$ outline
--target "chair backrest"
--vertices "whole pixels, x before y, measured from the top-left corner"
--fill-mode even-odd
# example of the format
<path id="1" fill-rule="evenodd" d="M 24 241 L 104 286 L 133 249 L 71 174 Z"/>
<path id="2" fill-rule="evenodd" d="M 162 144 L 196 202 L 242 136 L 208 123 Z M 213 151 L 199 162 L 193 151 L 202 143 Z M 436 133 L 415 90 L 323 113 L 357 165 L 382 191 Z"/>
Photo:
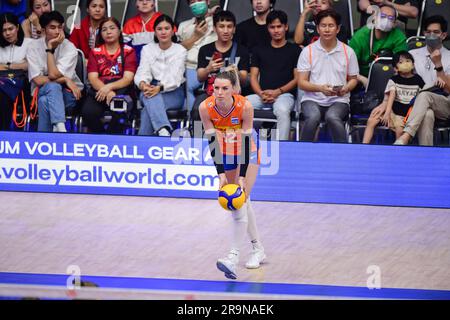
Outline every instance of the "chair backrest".
<path id="1" fill-rule="evenodd" d="M 248 0 L 226 0 L 223 8 L 226 10 L 233 12 L 236 18 L 236 23 L 238 24 L 243 21 L 248 19 L 253 16 L 253 10 L 252 3 Z"/>
<path id="2" fill-rule="evenodd" d="M 372 91 L 377 94 L 378 98 L 383 99 L 384 94 L 387 84 L 389 80 L 394 74 L 394 69 L 392 65 L 392 58 L 388 57 L 380 57 L 371 63 L 369 73 L 368 80 L 368 84 L 365 92 Z"/>
<path id="3" fill-rule="evenodd" d="M 78 56 L 77 61 L 76 69 L 76 73 L 78 77 L 83 83 L 85 86 L 87 82 L 87 69 L 85 57 L 83 51 L 82 51 L 79 49 L 77 49 Z"/>
<path id="4" fill-rule="evenodd" d="M 346 38 L 347 40 L 351 39 L 354 33 L 353 31 L 354 29 L 353 20 L 352 5 L 350 0 L 333 0 L 332 3 L 333 3 L 333 7 L 336 12 L 338 12 L 341 17 L 341 25 L 345 27 L 346 33 L 347 31 Z"/>
<path id="5" fill-rule="evenodd" d="M 138 14 L 138 11 L 136 5 L 136 0 L 126 0 L 121 21 L 121 24 L 122 28 L 127 21 Z M 159 11 L 158 0 L 154 0 L 155 2 L 155 11 Z"/>
<path id="6" fill-rule="evenodd" d="M 287 37 L 289 38 L 293 38 L 294 32 L 300 16 L 301 10 L 301 5 L 299 0 L 277 0 L 275 4 L 275 9 L 283 11 L 287 14 L 288 18 L 289 31 Z"/>
<path id="7" fill-rule="evenodd" d="M 425 37 L 421 36 L 414 36 L 407 39 L 407 44 L 408 50 L 411 50 L 423 47 L 426 45 L 425 41 Z"/>
<path id="8" fill-rule="evenodd" d="M 421 13 L 419 21 L 419 27 L 416 35 L 420 37 L 423 26 L 425 19 L 431 16 L 435 15 L 439 15 L 443 16 L 446 21 L 450 23 L 450 0 L 423 0 Z"/>

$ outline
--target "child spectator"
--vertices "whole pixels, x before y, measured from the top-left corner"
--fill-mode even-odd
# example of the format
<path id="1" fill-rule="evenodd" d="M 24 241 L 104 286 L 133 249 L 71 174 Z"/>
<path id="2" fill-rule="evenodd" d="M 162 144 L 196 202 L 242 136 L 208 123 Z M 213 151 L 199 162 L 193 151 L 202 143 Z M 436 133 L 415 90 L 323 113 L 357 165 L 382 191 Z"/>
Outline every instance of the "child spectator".
<path id="1" fill-rule="evenodd" d="M 363 143 L 370 143 L 372 139 L 375 127 L 380 123 L 388 127 L 396 133 L 396 139 L 400 137 L 405 126 L 405 118 L 412 107 L 419 90 L 423 88 L 425 84 L 422 77 L 414 73 L 414 58 L 408 51 L 402 51 L 394 55 L 393 60 L 393 64 L 397 73 L 388 82 L 385 92 L 385 98 L 382 104 L 373 110 L 368 120 L 363 139 Z"/>

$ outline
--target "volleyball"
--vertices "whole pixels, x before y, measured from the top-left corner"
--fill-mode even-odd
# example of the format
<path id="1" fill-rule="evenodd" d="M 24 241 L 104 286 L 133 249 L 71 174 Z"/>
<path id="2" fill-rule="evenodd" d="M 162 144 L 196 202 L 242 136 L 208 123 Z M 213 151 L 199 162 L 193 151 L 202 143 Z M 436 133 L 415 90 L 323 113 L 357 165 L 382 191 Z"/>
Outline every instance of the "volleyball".
<path id="1" fill-rule="evenodd" d="M 219 195 L 218 200 L 220 205 L 226 210 L 232 211 L 241 209 L 240 208 L 244 205 L 246 198 L 245 192 L 241 188 L 238 184 L 227 184 L 219 191 Z"/>

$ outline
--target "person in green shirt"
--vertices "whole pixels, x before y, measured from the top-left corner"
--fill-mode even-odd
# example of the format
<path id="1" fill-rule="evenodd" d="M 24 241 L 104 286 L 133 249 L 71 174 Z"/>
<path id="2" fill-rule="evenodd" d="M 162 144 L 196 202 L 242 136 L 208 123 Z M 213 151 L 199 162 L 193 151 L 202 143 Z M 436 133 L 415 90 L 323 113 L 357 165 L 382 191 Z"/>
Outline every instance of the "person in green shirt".
<path id="1" fill-rule="evenodd" d="M 384 5 L 385 6 L 380 6 L 378 14 L 377 13 L 373 21 L 369 19 L 367 25 L 358 30 L 350 40 L 349 45 L 354 51 L 358 60 L 360 71 L 360 75 L 357 79 L 364 84 L 367 84 L 367 78 L 369 71 L 370 64 L 378 55 L 384 51 L 388 51 L 394 54 L 403 51 L 407 51 L 406 36 L 401 30 L 395 27 L 397 16 L 397 12 L 392 6 Z"/>

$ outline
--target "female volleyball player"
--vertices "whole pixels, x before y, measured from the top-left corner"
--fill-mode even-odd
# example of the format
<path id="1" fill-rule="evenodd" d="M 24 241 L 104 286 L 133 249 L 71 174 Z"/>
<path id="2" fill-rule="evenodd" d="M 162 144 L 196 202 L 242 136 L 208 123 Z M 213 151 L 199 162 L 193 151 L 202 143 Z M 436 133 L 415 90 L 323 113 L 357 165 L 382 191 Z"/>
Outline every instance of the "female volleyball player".
<path id="1" fill-rule="evenodd" d="M 266 257 L 259 238 L 254 212 L 250 200 L 251 191 L 257 176 L 259 160 L 259 156 L 256 143 L 257 139 L 252 138 L 253 126 L 253 108 L 246 98 L 234 93 L 238 80 L 234 71 L 225 71 L 218 74 L 214 83 L 214 94 L 201 103 L 199 110 L 205 132 L 219 177 L 219 189 L 229 183 L 238 184 L 245 191 L 247 198 L 241 209 L 232 212 L 233 222 L 233 234 L 231 250 L 227 257 L 217 261 L 217 268 L 225 273 L 226 278 L 236 279 L 236 269 L 239 259 L 239 250 L 245 238 L 247 230 L 253 247 L 252 255 L 246 265 L 248 269 L 258 268 Z"/>

